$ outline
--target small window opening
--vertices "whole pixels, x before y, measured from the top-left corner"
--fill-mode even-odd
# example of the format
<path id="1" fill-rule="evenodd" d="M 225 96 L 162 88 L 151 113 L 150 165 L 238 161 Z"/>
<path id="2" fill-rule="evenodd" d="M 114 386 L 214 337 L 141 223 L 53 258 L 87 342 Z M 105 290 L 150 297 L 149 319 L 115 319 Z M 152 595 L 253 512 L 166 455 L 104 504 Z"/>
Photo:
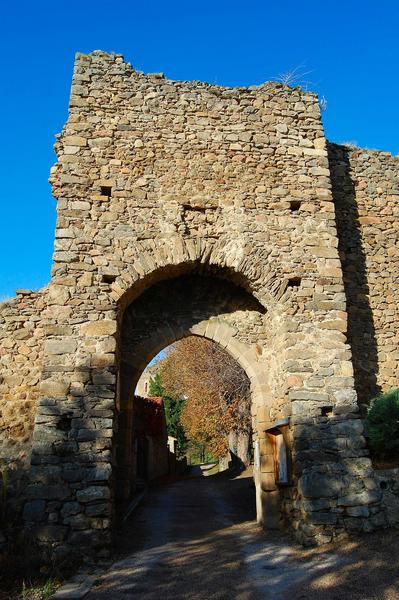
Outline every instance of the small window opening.
<path id="1" fill-rule="evenodd" d="M 102 281 L 103 283 L 112 284 L 116 279 L 117 275 L 109 274 L 103 274 L 102 277 Z"/>
<path id="2" fill-rule="evenodd" d="M 205 206 L 201 206 L 195 205 L 185 204 L 184 206 L 183 204 L 184 211 L 190 211 L 194 212 L 205 213 L 206 209 L 206 207 Z"/>
<path id="3" fill-rule="evenodd" d="M 300 208 L 301 205 L 301 201 L 297 200 L 293 200 L 291 201 L 290 202 L 290 208 L 291 212 L 297 212 Z"/>
<path id="4" fill-rule="evenodd" d="M 109 186 L 101 186 L 101 195 L 104 196 L 111 197 L 112 188 Z"/>
<path id="5" fill-rule="evenodd" d="M 381 481 L 380 483 L 380 487 L 383 491 L 384 490 L 388 488 L 388 485 L 386 481 Z"/>
<path id="6" fill-rule="evenodd" d="M 325 406 L 321 407 L 321 416 L 325 417 L 329 417 L 333 416 L 333 407 L 331 406 Z"/>
<path id="7" fill-rule="evenodd" d="M 288 279 L 287 287 L 291 288 L 295 288 L 300 286 L 301 282 L 301 278 L 299 277 L 293 277 Z"/>

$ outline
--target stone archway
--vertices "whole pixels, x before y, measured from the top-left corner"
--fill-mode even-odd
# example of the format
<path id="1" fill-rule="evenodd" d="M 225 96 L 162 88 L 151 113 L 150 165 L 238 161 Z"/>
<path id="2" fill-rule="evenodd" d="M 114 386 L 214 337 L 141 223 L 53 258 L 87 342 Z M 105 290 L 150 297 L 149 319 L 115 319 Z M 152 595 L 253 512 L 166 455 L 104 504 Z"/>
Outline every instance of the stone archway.
<path id="1" fill-rule="evenodd" d="M 272 283 L 276 296 L 266 294 L 263 304 L 251 292 L 251 283 L 239 271 L 199 261 L 156 267 L 147 266 L 137 284 L 119 290 L 119 301 L 106 318 L 95 318 L 79 324 L 79 335 L 63 342 L 68 352 L 72 346 L 76 364 L 72 369 L 65 368 L 62 340 L 55 341 L 47 350 L 50 364 L 45 380 L 48 389 L 69 377 L 71 381 L 67 398 L 42 398 L 37 412 L 32 460 L 35 466 L 30 493 L 44 504 L 45 516 L 58 509 L 63 524 L 33 524 L 40 541 L 58 546 L 63 553 L 78 542 L 83 551 L 90 552 L 109 543 L 112 533 L 115 475 L 126 497 L 132 480 L 130 439 L 132 412 L 129 400 L 144 367 L 160 349 L 187 335 L 201 335 L 219 343 L 238 360 L 251 380 L 255 439 L 257 446 L 255 473 L 258 521 L 267 527 L 275 528 L 279 522 L 285 522 L 303 543 L 324 542 L 344 529 L 351 516 L 344 507 L 362 507 L 357 523 L 367 520 L 368 505 L 379 506 L 368 458 L 364 458 L 363 425 L 355 413 L 354 396 L 349 396 L 342 387 L 331 386 L 331 374 L 343 364 L 338 358 L 341 348 L 334 331 L 310 325 L 301 306 L 301 281 Z M 279 479 L 279 458 L 282 444 L 291 465 L 284 467 L 289 479 Z"/>
<path id="2" fill-rule="evenodd" d="M 316 95 L 272 83 L 250 88 L 222 88 L 196 82 L 174 82 L 136 72 L 121 56 L 97 51 L 90 55 L 77 55 L 68 121 L 56 144 L 58 159 L 51 176 L 58 212 L 52 279 L 36 306 L 33 298 L 27 303 L 31 329 L 39 320 L 41 379 L 31 453 L 31 484 L 27 490 L 26 521 L 40 541 L 64 552 L 77 546 L 89 553 L 103 549 L 110 539 L 113 498 L 112 477 L 115 413 L 126 410 L 123 383 L 126 363 L 120 351 L 124 315 L 154 287 L 192 273 L 215 278 L 220 291 L 228 285 L 239 287 L 266 310 L 262 321 L 245 340 L 246 319 L 227 333 L 217 314 L 204 315 L 199 321 L 181 324 L 172 332 L 160 325 L 151 350 L 190 331 L 218 339 L 239 359 L 254 382 L 253 401 L 258 437 L 259 499 L 273 498 L 298 539 L 306 543 L 322 543 L 350 528 L 367 529 L 380 526 L 383 520 L 357 405 L 351 350 L 347 340 L 347 313 L 326 144 Z M 288 482 L 276 468 L 284 442 L 293 461 Z M 9 322 L 11 375 L 18 367 L 18 344 L 14 344 L 15 315 Z M 36 367 L 27 380 L 38 396 Z M 129 386 L 138 374 L 129 373 Z"/>
<path id="3" fill-rule="evenodd" d="M 133 392 L 144 368 L 159 351 L 182 338 L 191 335 L 200 336 L 220 344 L 238 363 L 245 371 L 251 383 L 253 429 L 255 441 L 262 435 L 262 426 L 257 424 L 257 408 L 265 406 L 270 389 L 267 383 L 267 363 L 262 358 L 264 333 L 267 328 L 265 324 L 268 318 L 265 308 L 250 294 L 226 278 L 226 272 L 221 271 L 223 278 L 215 276 L 216 268 L 210 276 L 203 268 L 200 275 L 195 269 L 191 273 L 160 281 L 151 286 L 126 308 L 120 321 L 119 347 L 118 424 L 118 432 L 115 452 L 116 456 L 118 492 L 123 499 L 129 496 L 134 479 L 134 460 L 132 444 L 133 409 L 132 400 Z M 257 511 L 259 522 L 263 522 L 265 513 L 269 514 L 268 523 L 271 524 L 271 506 L 266 507 L 266 497 L 261 503 L 261 477 L 257 471 L 258 501 Z M 272 465 L 269 460 L 269 475 L 272 475 Z"/>

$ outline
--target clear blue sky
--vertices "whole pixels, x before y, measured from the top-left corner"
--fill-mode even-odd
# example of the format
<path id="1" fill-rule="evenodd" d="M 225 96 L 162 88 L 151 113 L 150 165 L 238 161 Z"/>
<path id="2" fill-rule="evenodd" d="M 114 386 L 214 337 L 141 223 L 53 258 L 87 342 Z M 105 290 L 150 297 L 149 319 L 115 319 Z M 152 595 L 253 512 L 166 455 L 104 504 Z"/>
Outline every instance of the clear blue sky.
<path id="1" fill-rule="evenodd" d="M 97 49 L 122 53 L 135 68 L 148 72 L 162 71 L 171 79 L 196 79 L 224 85 L 244 85 L 259 84 L 299 65 L 313 72 L 305 77 L 314 83 L 309 87 L 325 96 L 328 102 L 324 120 L 327 136 L 332 141 L 353 141 L 362 146 L 399 153 L 399 79 L 398 70 L 399 0 L 292 0 L 268 1 L 204 0 L 200 2 L 165 0 L 73 0 L 41 1 L 12 0 L 2 3 L 0 18 L 1 27 L 0 52 L 2 90 L 0 96 L 2 132 L 1 155 L 0 298 L 13 295 L 16 287 L 38 288 L 49 280 L 55 217 L 55 203 L 47 182 L 49 170 L 55 159 L 52 148 L 55 134 L 60 131 L 65 120 L 75 51 L 88 52 Z"/>

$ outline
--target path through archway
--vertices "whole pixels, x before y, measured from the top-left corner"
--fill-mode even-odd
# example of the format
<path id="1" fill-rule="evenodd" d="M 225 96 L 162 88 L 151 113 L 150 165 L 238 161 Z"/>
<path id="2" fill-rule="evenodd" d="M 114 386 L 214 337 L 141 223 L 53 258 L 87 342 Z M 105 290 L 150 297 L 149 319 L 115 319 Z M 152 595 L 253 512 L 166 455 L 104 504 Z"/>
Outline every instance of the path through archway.
<path id="1" fill-rule="evenodd" d="M 260 363 L 262 338 L 267 330 L 265 323 L 267 316 L 265 308 L 249 293 L 231 281 L 208 274 L 188 273 L 175 278 L 159 281 L 145 291 L 127 307 L 120 322 L 119 348 L 118 430 L 114 451 L 116 470 L 116 497 L 124 501 L 134 493 L 136 465 L 133 430 L 134 426 L 133 391 L 145 367 L 158 352 L 170 344 L 188 336 L 195 335 L 220 344 L 237 362 L 249 378 L 252 397 L 259 398 L 264 392 L 264 377 Z M 258 440 L 258 430 L 256 422 L 256 405 L 252 402 L 254 440 Z M 262 506 L 259 502 L 258 517 L 262 521 Z"/>

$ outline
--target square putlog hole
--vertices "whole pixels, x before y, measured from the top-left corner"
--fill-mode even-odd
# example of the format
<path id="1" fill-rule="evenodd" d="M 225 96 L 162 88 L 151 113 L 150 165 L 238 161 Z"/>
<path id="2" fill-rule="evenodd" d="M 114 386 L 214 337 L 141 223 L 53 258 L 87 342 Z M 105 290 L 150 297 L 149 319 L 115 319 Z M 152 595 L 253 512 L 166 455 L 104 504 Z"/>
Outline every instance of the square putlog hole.
<path id="1" fill-rule="evenodd" d="M 301 205 L 301 201 L 297 200 L 291 200 L 290 203 L 290 211 L 293 212 L 298 212 L 299 210 Z"/>
<path id="2" fill-rule="evenodd" d="M 296 288 L 300 287 L 301 283 L 301 278 L 299 277 L 293 277 L 288 279 L 287 287 L 290 288 Z"/>
<path id="3" fill-rule="evenodd" d="M 332 417 L 333 415 L 333 406 L 324 406 L 322 407 L 321 408 L 321 416 L 326 417 Z"/>
<path id="4" fill-rule="evenodd" d="M 103 274 L 101 280 L 104 283 L 111 284 L 116 280 L 117 276 L 118 275 L 110 274 Z"/>
<path id="5" fill-rule="evenodd" d="M 110 186 L 101 186 L 101 194 L 102 196 L 111 197 L 112 189 Z"/>

